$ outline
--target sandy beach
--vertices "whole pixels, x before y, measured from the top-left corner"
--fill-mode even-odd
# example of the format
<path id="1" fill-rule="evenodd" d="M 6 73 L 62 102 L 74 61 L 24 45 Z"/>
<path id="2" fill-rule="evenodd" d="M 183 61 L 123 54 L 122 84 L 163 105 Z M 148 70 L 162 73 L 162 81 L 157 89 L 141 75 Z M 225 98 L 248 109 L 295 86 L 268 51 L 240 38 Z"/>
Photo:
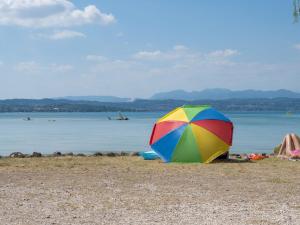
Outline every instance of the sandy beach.
<path id="1" fill-rule="evenodd" d="M 70 157 L 53 157 L 14 159 L 4 158 L 0 159 L 0 218 L 1 224 L 13 225 L 56 224 L 62 225 L 67 224 L 296 224 L 300 224 L 300 163 L 274 159 L 268 159 L 251 163 L 220 162 L 209 164 L 165 164 L 158 160 L 152 161 L 145 161 L 138 157 Z"/>

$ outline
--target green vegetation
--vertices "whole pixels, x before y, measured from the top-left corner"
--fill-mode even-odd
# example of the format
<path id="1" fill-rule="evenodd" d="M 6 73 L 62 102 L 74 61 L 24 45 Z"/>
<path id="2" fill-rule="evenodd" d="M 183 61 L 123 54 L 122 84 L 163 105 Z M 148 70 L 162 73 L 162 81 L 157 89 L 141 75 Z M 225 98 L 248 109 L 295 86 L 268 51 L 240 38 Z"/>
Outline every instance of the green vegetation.
<path id="1" fill-rule="evenodd" d="M 295 112 L 300 112 L 300 98 L 276 98 L 272 99 L 237 99 L 215 100 L 198 100 L 194 101 L 178 100 L 149 100 L 139 99 L 132 102 L 107 102 L 85 101 L 58 100 L 50 99 L 42 99 L 40 100 L 24 99 L 0 100 L 0 112 L 117 112 L 119 111 L 126 112 L 145 111 L 143 112 L 158 111 L 169 111 L 177 107 L 188 104 L 197 105 L 210 105 L 215 108 L 222 111 L 252 112 L 259 111 Z"/>
<path id="2" fill-rule="evenodd" d="M 281 144 L 277 146 L 273 149 L 273 153 L 277 155 L 279 153 L 281 146 Z"/>
<path id="3" fill-rule="evenodd" d="M 293 6 L 294 8 L 293 15 L 295 19 L 295 22 L 299 22 L 298 21 L 300 14 L 300 0 L 293 0 Z"/>

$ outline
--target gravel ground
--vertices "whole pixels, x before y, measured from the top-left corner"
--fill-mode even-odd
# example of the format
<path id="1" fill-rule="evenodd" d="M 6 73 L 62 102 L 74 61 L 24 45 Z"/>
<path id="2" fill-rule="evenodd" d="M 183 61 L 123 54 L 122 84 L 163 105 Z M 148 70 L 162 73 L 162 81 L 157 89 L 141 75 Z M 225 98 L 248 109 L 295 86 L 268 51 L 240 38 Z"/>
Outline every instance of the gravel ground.
<path id="1" fill-rule="evenodd" d="M 224 162 L 208 164 L 165 164 L 159 161 L 145 161 L 137 157 L 52 157 L 47 158 L 15 159 L 0 159 L 0 224 L 9 225 L 19 224 L 23 225 L 48 224 L 46 225 L 112 224 L 237 224 L 300 224 L 300 162 L 295 162 L 272 159 L 266 159 L 255 163 L 247 162 L 242 163 L 230 162 Z"/>

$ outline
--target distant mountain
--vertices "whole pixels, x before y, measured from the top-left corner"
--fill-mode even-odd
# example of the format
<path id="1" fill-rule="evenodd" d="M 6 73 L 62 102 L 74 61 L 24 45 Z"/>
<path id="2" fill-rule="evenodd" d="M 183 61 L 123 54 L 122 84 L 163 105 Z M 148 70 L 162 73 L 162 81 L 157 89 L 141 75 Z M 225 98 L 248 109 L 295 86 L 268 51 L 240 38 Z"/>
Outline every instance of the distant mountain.
<path id="1" fill-rule="evenodd" d="M 157 100 L 164 100 L 168 99 L 181 100 L 186 100 L 190 101 L 208 99 L 214 100 L 237 99 L 247 99 L 262 98 L 266 99 L 281 98 L 300 98 L 300 93 L 295 92 L 283 89 L 271 91 L 252 90 L 250 89 L 248 90 L 234 91 L 227 89 L 206 89 L 202 91 L 195 91 L 189 92 L 182 90 L 176 90 L 168 92 L 164 92 L 155 94 L 150 99 Z"/>
<path id="2" fill-rule="evenodd" d="M 132 100 L 129 98 L 124 98 L 112 96 L 67 96 L 63 97 L 55 98 L 56 99 L 63 99 L 77 101 L 89 101 L 106 102 L 128 102 Z"/>

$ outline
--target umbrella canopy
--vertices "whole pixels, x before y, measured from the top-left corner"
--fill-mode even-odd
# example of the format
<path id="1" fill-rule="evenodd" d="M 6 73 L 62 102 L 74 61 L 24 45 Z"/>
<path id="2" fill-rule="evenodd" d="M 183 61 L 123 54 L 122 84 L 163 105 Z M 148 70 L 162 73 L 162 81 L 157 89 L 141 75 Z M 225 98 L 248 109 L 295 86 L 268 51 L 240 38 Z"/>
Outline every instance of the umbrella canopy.
<path id="1" fill-rule="evenodd" d="M 150 141 L 151 148 L 166 162 L 199 162 L 206 163 L 210 162 L 221 155 L 227 152 L 232 144 L 233 126 L 232 122 L 222 114 L 209 106 L 199 106 L 185 105 L 174 110 L 167 114 L 156 122 L 153 129 Z"/>

